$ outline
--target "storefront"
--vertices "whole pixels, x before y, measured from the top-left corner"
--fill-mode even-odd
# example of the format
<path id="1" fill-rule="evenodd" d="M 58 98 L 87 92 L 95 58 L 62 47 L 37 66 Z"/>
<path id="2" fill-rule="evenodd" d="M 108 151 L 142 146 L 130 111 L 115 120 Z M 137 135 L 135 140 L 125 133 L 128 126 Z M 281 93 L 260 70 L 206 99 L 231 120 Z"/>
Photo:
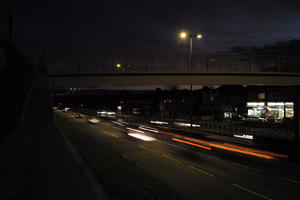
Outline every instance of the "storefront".
<path id="1" fill-rule="evenodd" d="M 273 121 L 277 122 L 280 121 L 285 118 L 293 118 L 294 116 L 294 103 L 292 102 L 247 102 L 248 117 L 265 119 L 268 121 Z"/>

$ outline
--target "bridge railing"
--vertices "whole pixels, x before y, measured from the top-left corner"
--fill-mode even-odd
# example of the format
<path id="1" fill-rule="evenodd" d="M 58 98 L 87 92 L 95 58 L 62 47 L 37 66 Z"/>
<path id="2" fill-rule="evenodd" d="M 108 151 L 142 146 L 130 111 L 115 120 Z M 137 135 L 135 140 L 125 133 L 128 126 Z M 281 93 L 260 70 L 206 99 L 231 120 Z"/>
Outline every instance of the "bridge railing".
<path id="1" fill-rule="evenodd" d="M 193 55 L 191 67 L 189 64 L 188 56 L 183 54 L 171 54 L 151 55 L 121 54 L 102 54 L 104 55 L 90 56 L 49 56 L 47 62 L 50 74 L 75 73 L 93 73 L 116 72 L 187 72 L 191 71 L 196 72 L 210 72 L 214 73 L 221 72 L 300 72 L 300 57 L 276 56 L 249 56 L 217 55 Z M 118 63 L 121 67 L 117 67 Z"/>

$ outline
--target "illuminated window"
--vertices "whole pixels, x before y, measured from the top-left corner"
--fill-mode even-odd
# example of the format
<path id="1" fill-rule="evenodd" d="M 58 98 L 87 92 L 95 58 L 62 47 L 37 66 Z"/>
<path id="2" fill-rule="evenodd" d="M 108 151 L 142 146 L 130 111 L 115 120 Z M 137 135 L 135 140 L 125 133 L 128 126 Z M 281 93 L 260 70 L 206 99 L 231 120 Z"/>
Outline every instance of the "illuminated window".
<path id="1" fill-rule="evenodd" d="M 285 117 L 288 118 L 293 118 L 294 116 L 294 103 L 292 102 L 285 102 Z"/>
<path id="2" fill-rule="evenodd" d="M 249 107 L 260 107 L 265 106 L 265 103 L 263 102 L 248 102 L 247 105 Z"/>
<path id="3" fill-rule="evenodd" d="M 258 93 L 258 99 L 265 99 L 265 93 Z"/>
<path id="4" fill-rule="evenodd" d="M 276 106 L 274 107 L 284 106 L 284 102 L 268 102 L 268 104 L 267 102 L 268 106 Z"/>

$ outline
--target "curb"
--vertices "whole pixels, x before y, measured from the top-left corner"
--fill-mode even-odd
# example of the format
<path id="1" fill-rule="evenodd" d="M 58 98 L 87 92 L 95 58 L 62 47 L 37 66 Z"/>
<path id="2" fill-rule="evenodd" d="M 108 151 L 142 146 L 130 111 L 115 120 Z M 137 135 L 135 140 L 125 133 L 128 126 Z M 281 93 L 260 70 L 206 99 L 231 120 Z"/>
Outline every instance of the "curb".
<path id="1" fill-rule="evenodd" d="M 90 170 L 85 164 L 81 157 L 73 145 L 67 137 L 62 129 L 58 126 L 56 122 L 56 118 L 54 116 L 54 124 L 65 143 L 67 147 L 71 153 L 82 173 L 82 174 L 89 185 L 90 188 L 93 193 L 94 193 L 95 199 L 100 200 L 106 200 L 108 199 L 107 196 L 102 188 L 102 187 L 97 181 L 93 175 L 91 174 Z"/>

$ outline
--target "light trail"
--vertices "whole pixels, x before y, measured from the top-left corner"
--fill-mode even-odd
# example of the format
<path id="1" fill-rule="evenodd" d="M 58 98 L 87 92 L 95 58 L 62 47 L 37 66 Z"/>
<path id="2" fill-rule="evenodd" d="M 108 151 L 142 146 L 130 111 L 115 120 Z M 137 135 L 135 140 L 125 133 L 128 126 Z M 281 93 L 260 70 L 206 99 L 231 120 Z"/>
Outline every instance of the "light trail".
<path id="1" fill-rule="evenodd" d="M 225 146 L 220 144 L 217 144 L 201 140 L 182 136 L 178 134 L 158 130 L 159 133 L 167 134 L 168 135 L 175 136 L 175 137 L 187 140 L 194 142 L 200 143 L 205 145 L 221 149 L 231 151 L 240 153 L 244 154 L 258 157 L 268 159 L 275 159 L 273 156 L 269 155 L 267 155 L 250 151 L 246 150 L 238 149 L 230 147 Z M 183 141 L 185 140 L 180 140 Z"/>
<path id="2" fill-rule="evenodd" d="M 272 156 L 266 155 L 259 153 L 257 153 L 245 150 L 238 149 L 230 147 L 227 147 L 222 145 L 216 144 L 209 142 L 204 141 L 202 140 L 196 139 L 185 137 L 184 138 L 184 139 L 204 144 L 217 148 L 231 151 L 240 153 L 254 156 L 267 159 L 274 159 L 274 157 Z"/>
<path id="3" fill-rule="evenodd" d="M 156 139 L 152 137 L 137 133 L 128 133 L 129 136 L 134 137 L 141 140 L 146 141 L 155 141 Z"/>
<path id="4" fill-rule="evenodd" d="M 211 150 L 211 148 L 209 147 L 197 144 L 182 140 L 174 138 L 171 139 L 174 141 L 175 141 L 187 144 L 198 147 L 209 150 Z"/>
<path id="5" fill-rule="evenodd" d="M 245 147 L 233 144 L 227 143 L 223 143 L 224 145 L 233 147 L 237 148 L 251 151 L 259 153 L 261 153 L 277 157 L 285 158 L 289 158 L 289 156 L 287 155 L 282 154 L 278 153 L 271 152 L 263 150 L 255 149 L 253 148 Z"/>
<path id="6" fill-rule="evenodd" d="M 126 129 L 127 129 L 131 131 L 140 133 L 144 133 L 144 132 L 137 129 L 135 129 L 127 127 Z"/>
<path id="7" fill-rule="evenodd" d="M 139 130 L 140 129 L 152 132 L 157 133 L 158 133 L 158 130 L 150 127 L 143 126 L 139 126 Z"/>

